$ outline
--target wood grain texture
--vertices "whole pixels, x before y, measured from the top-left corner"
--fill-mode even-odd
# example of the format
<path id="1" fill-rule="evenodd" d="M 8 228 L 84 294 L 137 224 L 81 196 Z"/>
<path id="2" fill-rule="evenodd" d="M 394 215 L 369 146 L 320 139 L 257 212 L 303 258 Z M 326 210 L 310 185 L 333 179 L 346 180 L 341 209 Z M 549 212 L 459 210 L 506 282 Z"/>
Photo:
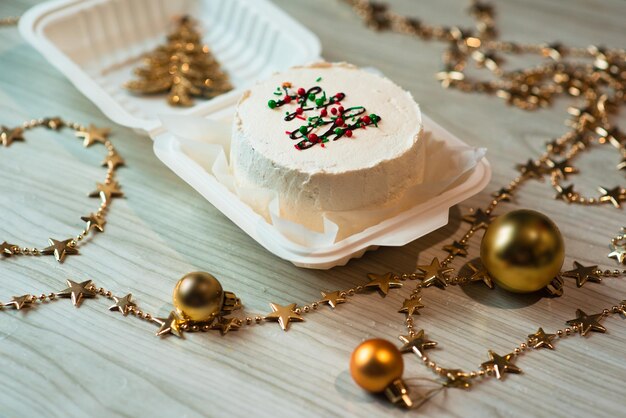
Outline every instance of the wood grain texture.
<path id="1" fill-rule="evenodd" d="M 90 279 L 118 293 L 132 292 L 145 310 L 163 316 L 170 308 L 173 283 L 190 270 L 209 270 L 245 301 L 246 313 L 268 312 L 268 303 L 307 302 L 319 297 L 319 290 L 345 288 L 365 282 L 366 272 L 411 271 L 417 262 L 441 254 L 440 245 L 461 232 L 460 214 L 487 201 L 490 194 L 514 175 L 513 164 L 538 154 L 546 141 L 564 131 L 563 122 L 568 101 L 560 100 L 552 109 L 529 113 L 506 107 L 500 99 L 443 90 L 434 79 L 444 46 L 390 34 L 370 33 L 345 5 L 333 0 L 311 2 L 280 0 L 278 4 L 320 36 L 325 58 L 376 67 L 413 93 L 425 113 L 470 144 L 488 147 L 493 170 L 492 184 L 483 192 L 452 210 L 449 225 L 401 248 L 382 248 L 333 271 L 302 271 L 265 251 L 157 160 L 149 140 L 111 123 L 18 35 L 14 28 L 0 28 L 0 124 L 14 125 L 28 118 L 57 115 L 83 123 L 112 126 L 113 140 L 130 167 L 118 171 L 127 199 L 114 201 L 106 231 L 61 266 L 51 258 L 28 259 L 15 257 L 0 260 L 0 294 L 3 300 L 20 293 L 62 290 L 65 278 Z M 402 315 L 395 313 L 408 289 L 382 297 L 362 296 L 334 311 L 324 308 L 285 334 L 273 323 L 221 337 L 213 333 L 158 341 L 150 324 L 109 312 L 105 300 L 88 300 L 77 310 L 66 300 L 24 312 L 3 311 L 0 323 L 0 416 L 100 417 L 213 416 L 405 416 L 403 412 L 369 396 L 353 384 L 347 369 L 351 349 L 368 337 L 395 339 L 402 330 Z M 534 353 L 517 361 L 525 374 L 483 384 L 468 392 L 452 390 L 428 403 L 414 415 L 464 417 L 537 416 L 624 416 L 626 321 L 614 316 L 605 322 L 609 334 L 571 338 L 558 344 L 557 350 Z M 562 327 L 579 307 L 592 312 L 626 298 L 625 281 L 609 280 L 602 284 L 590 284 L 579 290 L 568 280 L 565 297 L 553 300 L 514 296 L 477 287 L 427 292 L 423 314 L 417 321 L 442 348 L 431 351 L 434 359 L 452 367 L 474 368 L 487 359 L 487 348 L 505 353 L 540 325 L 551 330 Z M 80 217 L 96 206 L 86 195 L 104 175 L 98 166 L 103 154 L 95 148 L 86 150 L 68 135 L 38 131 L 28 135 L 28 143 L 0 150 L 0 239 L 41 247 L 49 236 L 63 239 L 81 228 Z M 498 20 L 503 38 L 524 41 L 561 41 L 575 45 L 600 44 L 623 47 L 626 41 L 623 23 L 626 5 L 618 0 L 498 1 Z M 506 210 L 521 207 L 539 209 L 557 222 L 567 240 L 566 268 L 574 259 L 613 268 L 616 264 L 606 258 L 608 239 L 625 223 L 624 212 L 607 207 L 589 209 L 557 202 L 547 184 L 530 184 Z M 457 0 L 420 2 L 397 0 L 392 3 L 401 11 L 421 16 L 426 21 L 465 25 L 471 24 Z M 613 185 L 625 182 L 623 176 L 611 170 L 618 156 L 600 151 L 582 157 L 579 166 L 585 177 L 575 177 L 576 184 L 588 191 L 600 184 Z M 0 16 L 20 14 L 35 0 L 2 0 Z M 406 356 L 406 375 L 429 376 L 415 360 Z M 470 252 L 476 257 L 478 241 L 473 241 Z"/>

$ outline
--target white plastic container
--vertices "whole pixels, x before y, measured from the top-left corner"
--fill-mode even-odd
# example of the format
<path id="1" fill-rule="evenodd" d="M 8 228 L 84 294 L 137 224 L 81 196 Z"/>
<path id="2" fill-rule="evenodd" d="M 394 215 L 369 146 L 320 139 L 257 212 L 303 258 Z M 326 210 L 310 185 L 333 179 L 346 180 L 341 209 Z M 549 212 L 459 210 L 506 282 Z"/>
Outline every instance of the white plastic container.
<path id="1" fill-rule="evenodd" d="M 87 97 L 115 122 L 149 135 L 154 141 L 155 153 L 165 164 L 254 239 L 272 253 L 301 267 L 323 269 L 345 264 L 350 260 L 380 246 L 401 246 L 447 224 L 449 208 L 477 193 L 488 184 L 491 174 L 489 163 L 483 159 L 464 182 L 425 202 L 352 236 L 325 247 L 305 247 L 290 241 L 185 153 L 179 140 L 159 122 L 157 115 L 186 114 L 217 119 L 231 118 L 236 101 L 244 88 L 270 73 L 314 61 L 320 56 L 320 44 L 316 37 L 266 0 L 191 0 L 177 1 L 155 0 L 62 0 L 41 4 L 28 11 L 20 20 L 20 32 L 35 47 Z M 178 109 L 170 107 L 162 97 L 149 98 L 132 96 L 120 86 L 128 80 L 142 55 L 161 43 L 172 15 L 188 14 L 199 20 L 205 29 L 204 38 L 230 75 L 236 89 L 209 101 L 199 101 L 192 108 Z M 451 145 L 464 145 L 461 141 L 423 114 L 424 128 Z"/>
<path id="2" fill-rule="evenodd" d="M 300 64 L 312 62 L 320 57 L 320 42 L 314 35 L 267 0 L 63 0 L 43 3 L 30 9 L 20 20 L 19 26 L 21 34 L 107 116 L 118 124 L 136 129 L 145 134 L 160 125 L 156 115 L 171 114 L 193 114 L 205 108 L 217 109 L 233 103 L 247 86 L 278 71 Z M 199 99 L 194 106 L 187 108 L 175 108 L 167 104 L 163 95 L 154 97 L 133 95 L 121 86 L 133 77 L 133 69 L 140 65 L 142 56 L 162 43 L 171 25 L 173 16 L 189 15 L 200 22 L 204 40 L 227 73 L 235 87 L 232 91 L 208 101 Z"/>

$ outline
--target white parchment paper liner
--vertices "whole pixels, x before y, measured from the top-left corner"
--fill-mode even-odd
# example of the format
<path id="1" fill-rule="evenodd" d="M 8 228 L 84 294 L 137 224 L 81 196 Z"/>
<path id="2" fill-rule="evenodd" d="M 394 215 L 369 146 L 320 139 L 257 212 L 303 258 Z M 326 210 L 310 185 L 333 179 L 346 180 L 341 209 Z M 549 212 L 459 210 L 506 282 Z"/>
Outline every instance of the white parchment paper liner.
<path id="1" fill-rule="evenodd" d="M 309 248 L 325 247 L 392 217 L 443 192 L 456 184 L 473 170 L 486 153 L 485 149 L 466 146 L 451 146 L 426 132 L 423 138 L 425 142 L 426 162 L 423 182 L 408 189 L 403 196 L 382 206 L 371 207 L 350 211 L 326 212 L 307 212 L 307 217 L 319 217 L 323 231 L 315 231 L 302 224 L 292 221 L 281 215 L 280 199 L 276 192 L 262 188 L 238 187 L 229 166 L 231 127 L 228 123 L 208 119 L 196 116 L 177 116 L 161 116 L 162 124 L 180 141 L 183 152 L 211 174 L 231 192 L 274 226 L 280 233 L 293 242 Z"/>

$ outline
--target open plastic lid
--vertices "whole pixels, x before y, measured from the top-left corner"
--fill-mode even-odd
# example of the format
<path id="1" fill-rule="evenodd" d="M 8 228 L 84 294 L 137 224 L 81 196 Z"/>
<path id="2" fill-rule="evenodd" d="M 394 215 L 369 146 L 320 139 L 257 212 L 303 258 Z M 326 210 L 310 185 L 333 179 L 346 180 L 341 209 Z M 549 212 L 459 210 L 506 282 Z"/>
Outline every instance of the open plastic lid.
<path id="1" fill-rule="evenodd" d="M 147 133 L 160 125 L 156 115 L 187 114 L 206 114 L 207 107 L 215 111 L 235 103 L 245 88 L 275 72 L 297 65 L 307 64 L 319 59 L 321 47 L 317 37 L 267 0 L 195 0 L 179 1 L 157 0 L 62 0 L 43 3 L 30 9 L 20 20 L 19 26 L 21 34 L 107 116 L 116 123 Z M 228 75 L 235 88 L 229 92 L 210 100 L 198 99 L 193 107 L 179 108 L 169 106 L 163 95 L 149 96 L 134 96 L 122 87 L 124 83 L 133 78 L 133 69 L 141 65 L 142 56 L 164 42 L 165 36 L 171 27 L 172 17 L 188 15 L 197 20 L 205 42 Z"/>

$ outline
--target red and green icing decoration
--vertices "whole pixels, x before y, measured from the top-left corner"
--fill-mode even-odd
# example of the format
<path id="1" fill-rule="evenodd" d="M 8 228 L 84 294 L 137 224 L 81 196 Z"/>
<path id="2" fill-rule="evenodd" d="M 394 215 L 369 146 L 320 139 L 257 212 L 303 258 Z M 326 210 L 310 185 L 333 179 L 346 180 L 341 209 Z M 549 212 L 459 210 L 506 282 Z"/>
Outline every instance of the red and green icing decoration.
<path id="1" fill-rule="evenodd" d="M 344 108 L 340 102 L 347 96 L 341 92 L 329 97 L 318 85 L 306 90 L 302 87 L 293 92 L 291 83 L 286 82 L 277 88 L 273 95 L 283 96 L 280 100 L 273 99 L 268 101 L 268 108 L 276 109 L 285 105 L 297 105 L 296 109 L 292 112 L 285 112 L 285 121 L 290 121 L 296 118 L 307 122 L 293 132 L 285 131 L 290 139 L 299 141 L 293 146 L 299 150 L 305 150 L 319 144 L 323 147 L 326 142 L 335 141 L 343 137 L 353 138 L 354 130 L 363 129 L 371 125 L 378 127 L 381 117 L 375 114 L 366 115 L 366 109 L 362 106 Z M 314 116 L 305 116 L 308 111 L 320 112 Z"/>

